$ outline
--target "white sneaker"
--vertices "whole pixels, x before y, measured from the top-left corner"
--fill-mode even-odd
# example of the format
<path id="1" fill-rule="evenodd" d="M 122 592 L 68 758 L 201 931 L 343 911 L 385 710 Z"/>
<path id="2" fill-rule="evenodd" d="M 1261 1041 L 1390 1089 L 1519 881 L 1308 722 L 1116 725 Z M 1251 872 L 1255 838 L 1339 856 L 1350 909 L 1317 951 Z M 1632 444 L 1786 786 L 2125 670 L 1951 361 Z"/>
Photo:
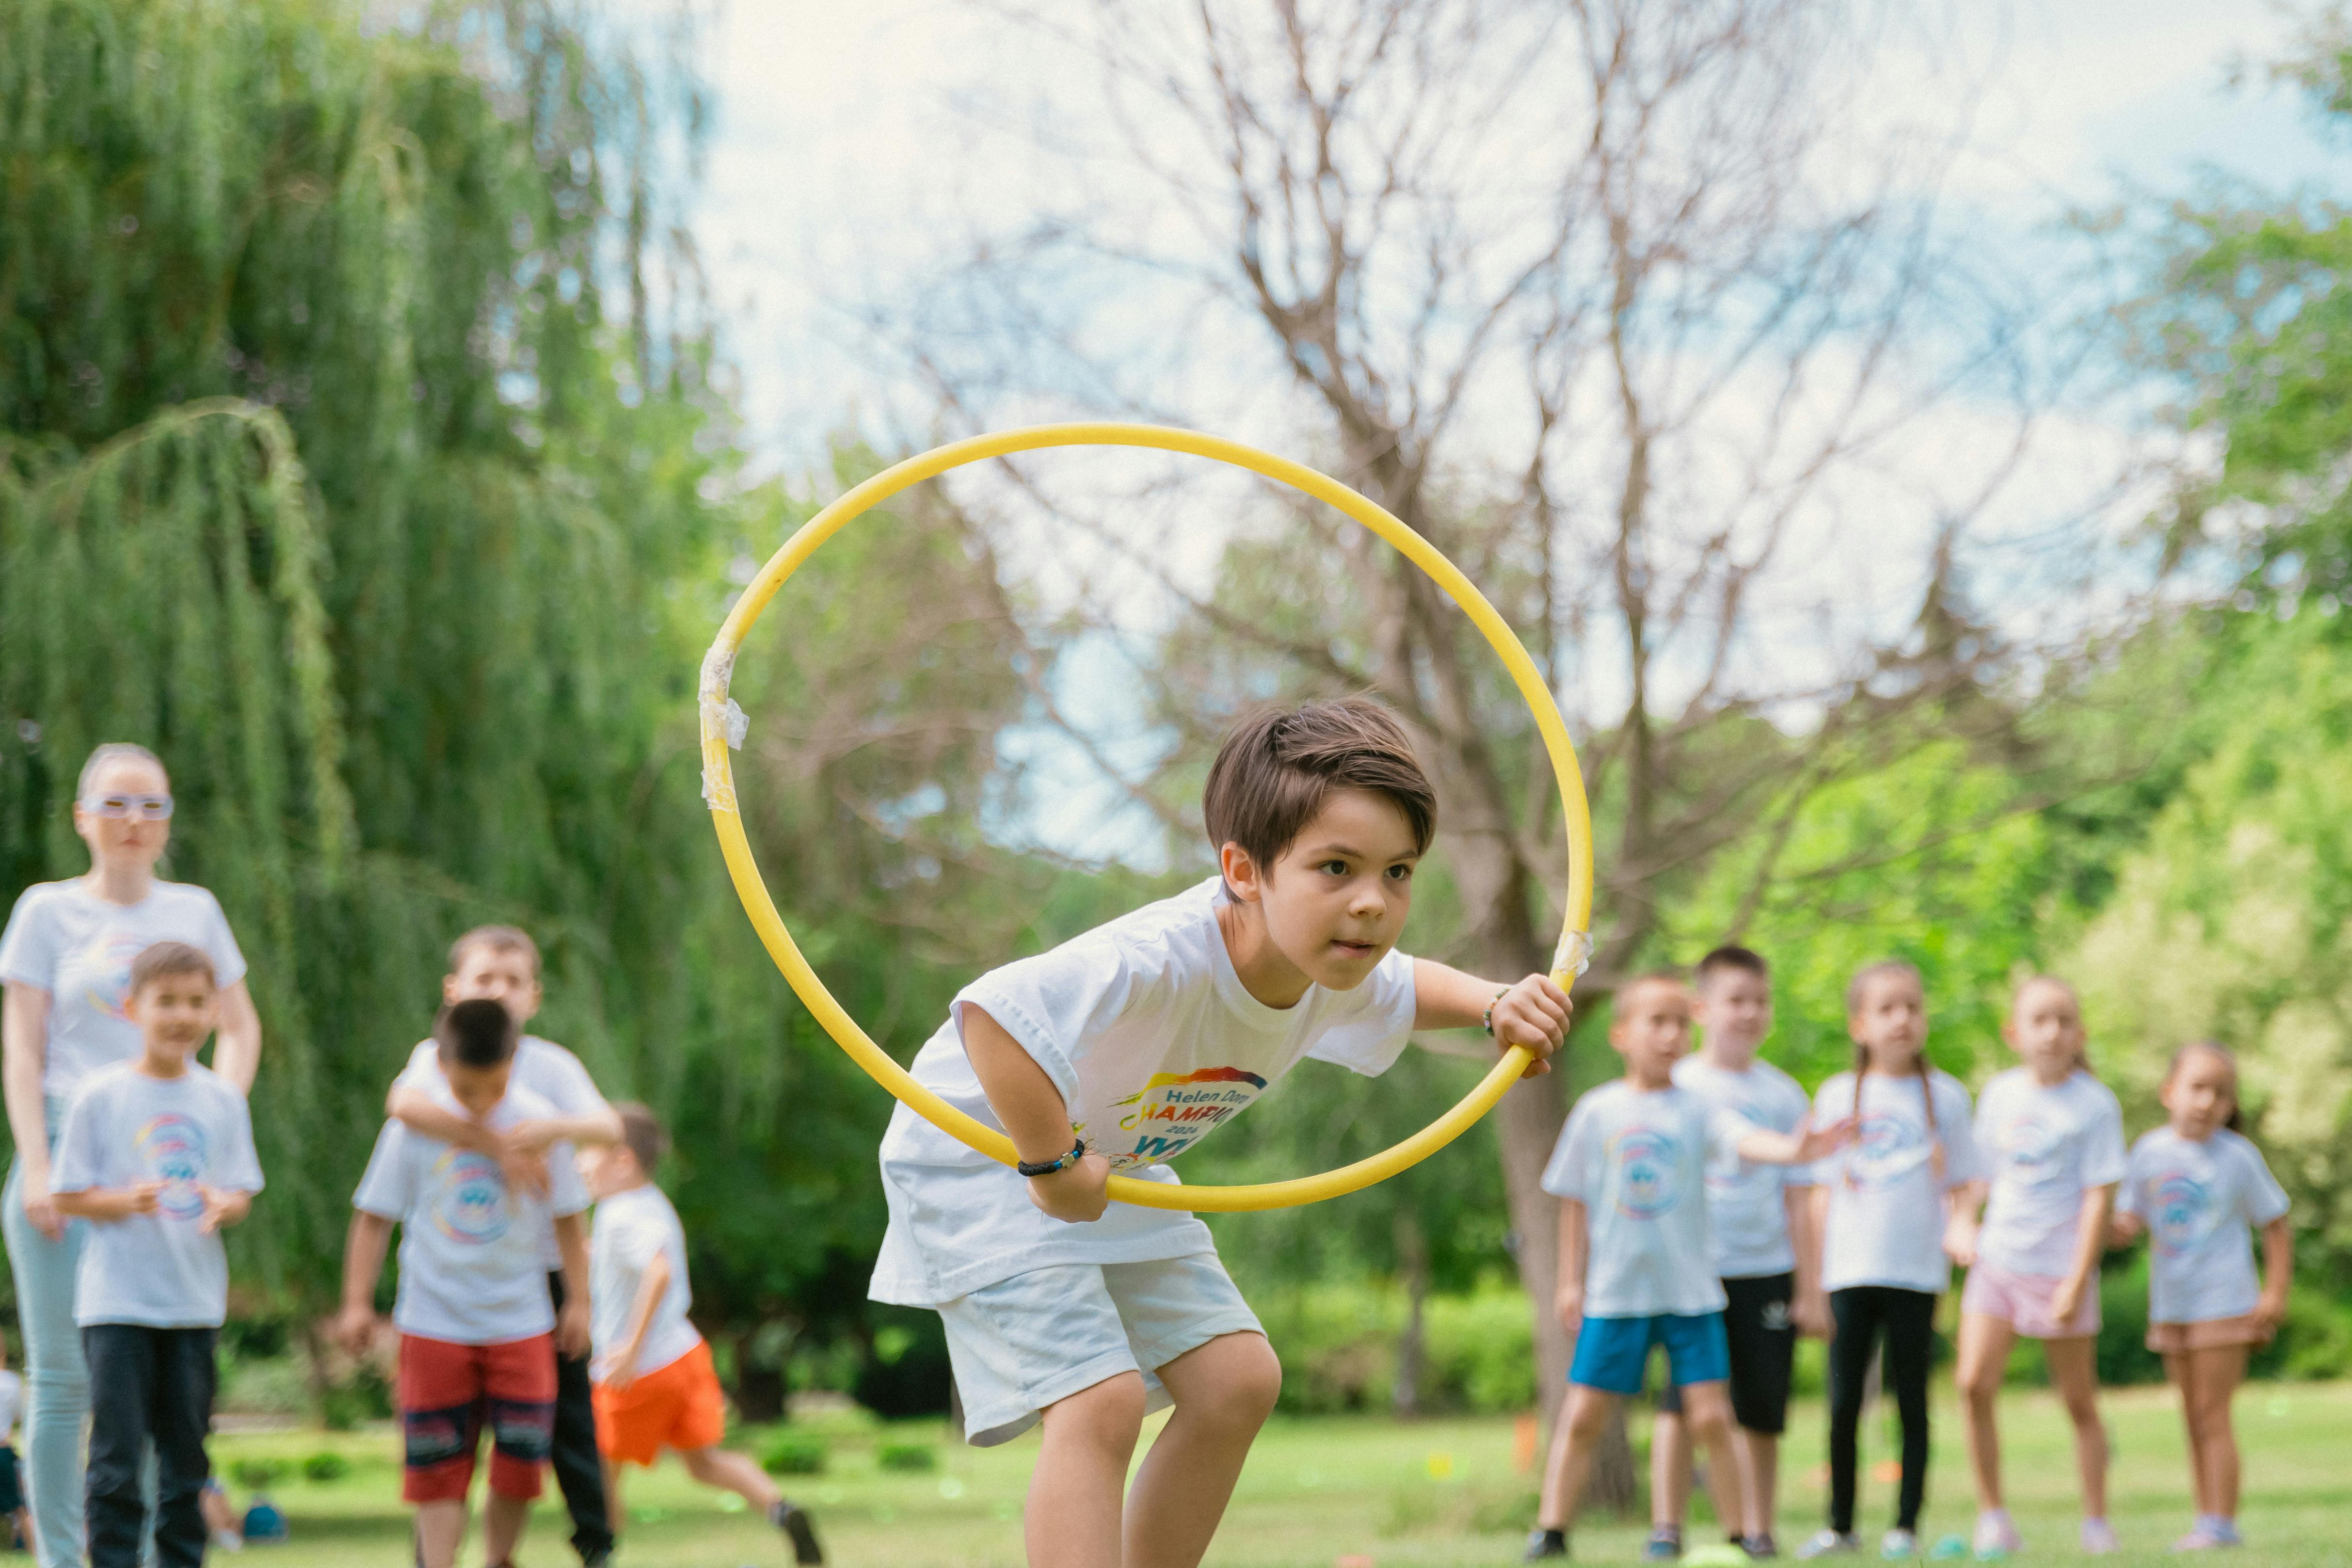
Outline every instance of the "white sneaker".
<path id="1" fill-rule="evenodd" d="M 2086 1519 L 2082 1521 L 2080 1535 L 2081 1549 L 2087 1555 L 2103 1555 L 2113 1554 L 2120 1550 L 2120 1543 L 2109 1522 L 2105 1518 Z"/>
<path id="2" fill-rule="evenodd" d="M 1885 1561 L 1906 1561 L 1918 1556 L 1918 1544 L 1915 1532 L 1898 1528 L 1888 1530 L 1883 1537 L 1879 1555 Z"/>
<path id="3" fill-rule="evenodd" d="M 1974 1534 L 1974 1555 L 1978 1561 L 1998 1561 L 2022 1551 L 2023 1541 L 2006 1510 L 1987 1510 L 1979 1513 Z"/>
<path id="4" fill-rule="evenodd" d="M 1860 1540 L 1855 1533 L 1824 1529 L 1799 1546 L 1793 1555 L 1801 1561 L 1838 1554 L 1857 1553 L 1860 1550 Z"/>

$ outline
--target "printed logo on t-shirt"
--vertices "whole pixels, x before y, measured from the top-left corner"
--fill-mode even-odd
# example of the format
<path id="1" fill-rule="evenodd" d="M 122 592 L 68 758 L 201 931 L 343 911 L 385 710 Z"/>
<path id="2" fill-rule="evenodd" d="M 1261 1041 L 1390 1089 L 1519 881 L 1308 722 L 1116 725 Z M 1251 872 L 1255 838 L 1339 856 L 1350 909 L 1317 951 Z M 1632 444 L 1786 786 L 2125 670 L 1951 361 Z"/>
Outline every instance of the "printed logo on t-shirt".
<path id="1" fill-rule="evenodd" d="M 479 1246 L 496 1241 L 507 1232 L 509 1223 L 506 1186 L 497 1161 L 472 1151 L 449 1150 L 432 1167 L 438 1192 L 434 1207 L 434 1222 L 442 1234 L 459 1244 Z"/>
<path id="2" fill-rule="evenodd" d="M 1117 1123 L 1119 1132 L 1134 1136 L 1134 1146 L 1127 1152 L 1106 1151 L 1113 1171 L 1123 1171 L 1171 1159 L 1252 1102 L 1267 1085 L 1265 1077 L 1234 1067 L 1214 1067 L 1182 1074 L 1153 1074 L 1142 1091 L 1113 1103 L 1129 1109 Z"/>
<path id="3" fill-rule="evenodd" d="M 2000 1132 L 1999 1152 L 2008 1163 L 2031 1174 L 2054 1159 L 2063 1141 L 2063 1131 L 2029 1110 L 2011 1118 Z"/>
<path id="4" fill-rule="evenodd" d="M 1914 1171 L 1927 1157 L 1927 1141 L 1922 1129 L 1909 1118 L 1885 1112 L 1865 1112 L 1858 1121 L 1853 1152 L 1846 1166 L 1848 1180 L 1855 1186 L 1866 1188 L 1889 1185 Z"/>
<path id="5" fill-rule="evenodd" d="M 85 948 L 77 966 L 93 974 L 85 991 L 87 1003 L 93 1011 L 116 1021 L 128 1021 L 129 977 L 132 962 L 147 943 L 135 933 L 116 930 L 97 934 Z"/>
<path id="6" fill-rule="evenodd" d="M 194 1219 L 202 1215 L 205 1204 L 200 1185 L 209 1168 L 203 1129 L 188 1117 L 174 1111 L 163 1111 L 138 1128 L 134 1142 L 141 1161 L 150 1178 L 162 1184 L 156 1201 L 159 1212 L 176 1219 Z"/>
<path id="7" fill-rule="evenodd" d="M 2163 1173 L 2150 1184 L 2153 1198 L 2150 1228 L 2155 1247 L 2164 1257 L 2179 1257 L 2192 1250 L 2197 1245 L 2211 1199 L 2205 1185 L 2185 1171 Z"/>
<path id="8" fill-rule="evenodd" d="M 1654 1219 L 1672 1210 L 1680 1200 L 1681 1147 L 1671 1132 L 1636 1125 L 1621 1130 L 1608 1142 L 1609 1158 L 1619 1167 L 1615 1205 L 1619 1213 L 1636 1219 Z"/>

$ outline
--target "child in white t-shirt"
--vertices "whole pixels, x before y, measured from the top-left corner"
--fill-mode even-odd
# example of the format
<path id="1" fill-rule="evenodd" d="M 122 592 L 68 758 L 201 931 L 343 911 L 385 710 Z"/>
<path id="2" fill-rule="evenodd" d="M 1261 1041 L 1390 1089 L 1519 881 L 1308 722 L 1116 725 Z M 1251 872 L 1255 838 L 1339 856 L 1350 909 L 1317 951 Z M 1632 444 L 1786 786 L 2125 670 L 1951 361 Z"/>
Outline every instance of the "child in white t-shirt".
<path id="1" fill-rule="evenodd" d="M 1817 1274 L 1820 1247 L 1814 1236 L 1810 1167 L 1754 1163 L 1736 1157 L 1709 1163 L 1707 1191 L 1716 1270 L 1723 1285 L 1737 1468 L 1709 1473 L 1718 1515 L 1733 1542 L 1755 1556 L 1776 1556 L 1778 1444 L 1785 1425 L 1798 1331 L 1827 1339 L 1828 1308 Z M 1701 1048 L 1675 1064 L 1675 1084 L 1768 1131 L 1798 1133 L 1811 1118 L 1811 1098 L 1792 1077 L 1758 1055 L 1774 1020 L 1770 973 L 1764 958 L 1746 947 L 1724 946 L 1707 952 L 1695 968 L 1695 1017 L 1702 1031 Z M 1693 1468 L 1691 1442 L 1681 1418 L 1680 1393 L 1669 1384 L 1659 1394 L 1651 1441 L 1653 1551 L 1679 1552 Z"/>
<path id="2" fill-rule="evenodd" d="M 2231 1408 L 2252 1348 L 2273 1338 L 2284 1317 L 2294 1259 L 2287 1199 L 2257 1148 L 2241 1133 L 2235 1057 L 2224 1047 L 2205 1041 L 2175 1053 L 2161 1091 L 2169 1123 L 2147 1133 L 2133 1146 L 2111 1238 L 2119 1247 L 2145 1233 L 2151 1237 L 2149 1348 L 2163 1355 L 2168 1378 L 2181 1393 L 2197 1520 L 2176 1551 L 2238 1546 L 2239 1458 Z M 2263 1262 L 2258 1286 L 2252 1257 L 2250 1227 L 2262 1226 Z"/>
<path id="3" fill-rule="evenodd" d="M 94 1222 L 77 1272 L 75 1307 L 89 1372 L 91 1412 L 85 1517 L 91 1568 L 136 1568 L 149 1521 L 141 1473 L 151 1446 L 158 1467 L 152 1540 L 161 1568 L 196 1568 L 208 1539 L 199 1500 L 210 1468 L 205 1448 L 215 1389 L 215 1340 L 226 1312 L 227 1265 L 219 1230 L 244 1218 L 262 1184 L 245 1097 L 193 1058 L 217 1022 L 218 999 L 211 958 L 194 945 L 166 941 L 144 949 L 131 963 L 128 1012 L 142 1031 L 142 1057 L 85 1076 L 75 1092 L 58 1140 L 52 1184 L 61 1211 Z"/>
<path id="4" fill-rule="evenodd" d="M 1797 1549 L 1800 1559 L 1854 1552 L 1860 1418 L 1869 1371 L 1883 1339 L 1885 1385 L 1895 1397 L 1901 1426 L 1901 1478 L 1895 1524 L 1881 1541 L 1882 1554 L 1890 1559 L 1915 1555 L 1929 1448 L 1927 1396 L 1937 1300 L 1948 1283 L 1956 1194 L 1979 1174 L 1967 1089 L 1927 1060 L 1927 1016 L 1920 973 L 1907 963 L 1885 960 L 1858 971 L 1847 992 L 1848 1029 L 1856 1045 L 1855 1067 L 1823 1082 L 1814 1099 L 1816 1119 L 1853 1119 L 1853 1143 L 1818 1165 L 1813 1194 L 1822 1249 L 1821 1273 L 1834 1324 L 1829 1356 L 1831 1492 L 1828 1528 Z"/>
<path id="5" fill-rule="evenodd" d="M 597 1436 L 606 1468 L 604 1494 L 615 1521 L 621 1520 L 621 1466 L 651 1467 L 664 1448 L 673 1451 L 698 1482 L 739 1494 L 783 1532 L 802 1565 L 824 1562 L 808 1514 L 785 1499 L 757 1464 L 719 1446 L 725 1435 L 724 1398 L 707 1344 L 688 1316 L 691 1300 L 683 1230 L 676 1211 L 650 1176 L 669 1147 L 668 1135 L 649 1109 L 628 1101 L 614 1107 L 624 1133 L 616 1145 L 581 1152 L 582 1173 L 596 1203 L 591 1249 L 593 1369 Z"/>
<path id="6" fill-rule="evenodd" d="M 1980 1553 L 2014 1553 L 2023 1543 L 2002 1501 L 1997 1407 L 2011 1350 L 2020 1335 L 2042 1341 L 2048 1370 L 2073 1424 L 2084 1514 L 2079 1539 L 2086 1554 L 2112 1554 L 2119 1545 L 2105 1518 L 2107 1446 L 2098 1406 L 2095 1351 L 2101 1319 L 2098 1276 L 2114 1194 L 2126 1171 L 2121 1111 L 2116 1097 L 2086 1070 L 2079 1003 L 2071 985 L 2043 975 L 2019 986 L 2002 1036 L 2024 1063 L 1993 1077 L 1979 1094 L 1973 1130 L 1978 1150 L 1990 1174 L 1962 1191 L 1954 1257 L 1967 1267 L 1956 1367 L 1979 1502 L 1976 1545 Z M 1980 1227 L 1974 1221 L 1976 1206 L 1990 1194 Z"/>
<path id="7" fill-rule="evenodd" d="M 1007 1132 L 1023 1163 L 1012 1173 L 900 1106 L 880 1150 L 889 1223 L 871 1286 L 874 1299 L 939 1310 L 971 1440 L 1002 1443 L 1042 1419 L 1045 1432 L 1025 1513 L 1030 1563 L 1087 1568 L 1125 1560 L 1193 1564 L 1206 1549 L 1279 1384 L 1279 1368 L 1255 1319 L 1220 1264 L 1208 1229 L 1192 1215 L 1107 1203 L 1108 1175 L 1174 1183 L 1168 1163 L 1308 1057 L 1377 1074 L 1397 1058 L 1413 1030 L 1487 1026 L 1497 1039 L 1549 1057 L 1561 1040 L 1570 1010 L 1564 992 L 1540 974 L 1504 986 L 1394 951 L 1433 823 L 1434 795 L 1397 721 L 1376 703 L 1355 698 L 1257 714 L 1228 737 L 1209 773 L 1203 808 L 1220 876 L 967 985 L 912 1067 L 915 1079 L 956 1108 Z M 1123 1503 L 1130 1458 L 1147 1408 L 1176 1407 Z"/>
<path id="8" fill-rule="evenodd" d="M 394 1323 L 401 1332 L 397 1393 L 406 1443 L 404 1498 L 416 1505 L 418 1556 L 424 1568 L 452 1568 L 466 1528 L 466 1503 L 484 1425 L 495 1437 L 485 1530 L 486 1561 L 506 1563 L 520 1541 L 551 1446 L 556 1393 L 556 1348 L 584 1355 L 589 1341 L 586 1245 L 580 1216 L 589 1201 L 566 1145 L 551 1150 L 545 1194 L 509 1183 L 497 1160 L 415 1132 L 395 1120 L 385 1123 L 356 1194 L 345 1260 L 341 1335 L 354 1354 L 365 1353 L 375 1334 L 373 1298 L 392 1226 L 403 1228 Z M 555 1113 L 551 1105 L 510 1082 L 518 1025 L 502 1003 L 481 997 L 446 1006 L 435 1027 L 449 1107 L 478 1118 L 498 1133 Z M 551 1301 L 542 1262 L 551 1237 L 562 1262 L 567 1298 L 560 1315 Z"/>
<path id="9" fill-rule="evenodd" d="M 1543 1188 L 1561 1199 L 1558 1312 L 1576 1342 L 1566 1406 L 1557 1426 L 1528 1562 L 1561 1557 L 1592 1456 L 1622 1398 L 1639 1393 L 1651 1347 L 1664 1345 L 1691 1439 L 1707 1449 L 1718 1474 L 1737 1476 L 1727 1384 L 1731 1366 L 1724 1321 L 1727 1295 L 1717 1273 L 1708 1168 L 1735 1159 L 1772 1165 L 1801 1164 L 1833 1152 L 1851 1132 L 1850 1123 L 1793 1134 L 1765 1131 L 1698 1092 L 1677 1086 L 1673 1070 L 1688 1051 L 1693 1017 L 1691 997 L 1676 976 L 1654 973 L 1636 980 L 1616 996 L 1608 1040 L 1625 1061 L 1625 1076 L 1582 1095 L 1572 1110 L 1541 1180 Z"/>

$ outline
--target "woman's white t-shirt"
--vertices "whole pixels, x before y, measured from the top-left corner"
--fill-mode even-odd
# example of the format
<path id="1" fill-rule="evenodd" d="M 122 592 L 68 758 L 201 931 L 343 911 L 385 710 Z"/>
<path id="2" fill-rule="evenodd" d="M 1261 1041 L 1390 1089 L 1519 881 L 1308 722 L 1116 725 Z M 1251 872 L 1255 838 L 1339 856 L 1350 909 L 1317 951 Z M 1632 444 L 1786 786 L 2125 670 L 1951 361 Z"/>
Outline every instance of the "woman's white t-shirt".
<path id="1" fill-rule="evenodd" d="M 2289 1201 L 2256 1147 L 2242 1135 L 2221 1128 L 2202 1142 L 2188 1139 L 2166 1125 L 2144 1134 L 2133 1147 L 2117 1206 L 2146 1223 L 2151 1240 L 2150 1321 L 2162 1323 L 2210 1321 L 2244 1316 L 2255 1310 L 2261 1293 L 2252 1258 L 2251 1226 L 2268 1225 L 2288 1211 Z"/>
<path id="2" fill-rule="evenodd" d="M 1621 1079 L 1586 1092 L 1572 1110 L 1541 1178 L 1542 1190 L 1585 1205 L 1588 1243 L 1582 1311 L 1589 1319 L 1697 1315 L 1722 1310 L 1727 1300 L 1716 1267 L 1708 1179 L 1709 1165 L 1738 1160 L 1738 1143 L 1757 1127 L 1685 1087 L 1646 1090 Z"/>
<path id="3" fill-rule="evenodd" d="M 2114 1093 L 2086 1071 L 2078 1070 L 2055 1086 L 2043 1086 L 2026 1067 L 1998 1073 L 1979 1095 L 1973 1132 L 1990 1177 L 1990 1195 L 1978 1244 L 1978 1258 L 1994 1268 L 2030 1277 L 2063 1278 L 2071 1272 L 2079 1240 L 2082 1197 L 2086 1189 L 2122 1182 L 2126 1162 L 2120 1106 Z"/>
<path id="4" fill-rule="evenodd" d="M 1949 1264 L 1942 1247 L 1946 1193 L 1980 1174 L 1967 1089 L 1952 1076 L 1934 1069 L 1928 1088 L 1915 1075 L 1868 1074 L 1858 1107 L 1855 1074 L 1843 1071 L 1823 1083 L 1815 1098 L 1814 1124 L 1822 1127 L 1852 1116 L 1858 1121 L 1853 1141 L 1812 1166 L 1815 1181 L 1830 1194 L 1823 1245 L 1822 1286 L 1827 1291 L 1872 1285 L 1939 1293 L 1949 1284 Z"/>
<path id="5" fill-rule="evenodd" d="M 656 1256 L 667 1258 L 670 1278 L 662 1297 L 656 1305 L 635 1363 L 635 1375 L 643 1376 L 670 1365 L 702 1342 L 688 1315 L 692 1300 L 682 1225 L 664 1192 L 649 1184 L 615 1194 L 598 1202 L 594 1210 L 590 1267 L 593 1374 L 602 1379 L 614 1352 L 628 1339 L 644 1276 Z"/>
<path id="6" fill-rule="evenodd" d="M 158 941 L 180 941 L 202 949 L 213 962 L 216 984 L 224 990 L 244 978 L 247 968 L 216 899 L 203 887 L 156 880 L 139 904 L 119 906 L 100 897 L 80 879 L 35 885 L 20 895 L 0 940 L 0 980 L 44 989 L 50 996 L 43 1079 L 45 1096 L 69 1098 L 86 1075 L 140 1055 L 142 1032 L 126 1012 L 131 964 L 140 952 Z"/>
<path id="7" fill-rule="evenodd" d="M 1416 1008 L 1412 960 L 1393 949 L 1353 991 L 1313 987 L 1292 1007 L 1276 1010 L 1250 995 L 1234 970 L 1214 912 L 1229 897 L 1214 877 L 1176 896 L 1144 907 L 1047 952 L 988 973 L 963 989 L 910 1069 L 918 1081 L 986 1126 L 1000 1127 L 964 1052 L 960 1026 L 966 1007 L 982 1008 L 1045 1069 L 1069 1109 L 1075 1136 L 1127 1177 L 1176 1183 L 1168 1163 L 1244 1109 L 1300 1060 L 1309 1057 L 1374 1076 L 1391 1065 L 1408 1042 Z M 881 1145 L 880 1165 L 890 1219 L 869 1289 L 875 1300 L 934 1307 L 985 1285 L 1050 1265 L 1157 1260 L 1215 1250 L 1208 1228 L 1193 1215 L 1114 1204 L 1094 1223 L 1053 1220 L 1031 1204 L 1024 1179 L 899 1105 Z"/>

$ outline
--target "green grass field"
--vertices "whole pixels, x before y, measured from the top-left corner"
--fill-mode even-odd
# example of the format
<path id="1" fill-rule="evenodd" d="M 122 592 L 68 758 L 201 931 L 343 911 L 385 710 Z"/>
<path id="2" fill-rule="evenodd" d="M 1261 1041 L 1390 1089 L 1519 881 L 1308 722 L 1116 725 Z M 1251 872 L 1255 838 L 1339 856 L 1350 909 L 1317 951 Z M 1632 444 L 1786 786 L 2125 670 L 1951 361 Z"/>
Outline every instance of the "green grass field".
<path id="1" fill-rule="evenodd" d="M 1365 1556 L 1382 1568 L 1501 1564 L 1514 1560 L 1533 1510 L 1534 1477 L 1513 1472 L 1513 1423 L 1498 1417 L 1410 1423 L 1370 1418 L 1277 1419 L 1258 1444 L 1209 1562 L 1235 1568 L 1330 1568 L 1341 1555 Z M 948 1443 L 936 1423 L 876 1429 L 845 1415 L 812 1423 L 834 1440 L 825 1473 L 788 1479 L 818 1516 L 832 1561 L 848 1567 L 1013 1568 L 1021 1563 L 1019 1503 L 1035 1451 L 1035 1438 L 982 1452 Z M 2268 1564 L 2352 1564 L 2352 1384 L 2250 1386 L 2237 1406 L 2249 1479 L 2242 1521 L 2252 1545 L 2242 1560 Z M 390 1431 L 335 1435 L 305 1432 L 217 1437 L 215 1465 L 225 1476 L 240 1458 L 299 1459 L 331 1448 L 351 1460 L 350 1473 L 330 1483 L 285 1480 L 273 1494 L 292 1520 L 293 1542 L 241 1561 L 300 1563 L 306 1568 L 404 1568 L 409 1557 Z M 632 1476 L 629 1532 L 619 1559 L 628 1568 L 730 1568 L 789 1561 L 772 1530 L 688 1483 L 674 1464 Z M 2164 1389 L 2133 1389 L 2108 1396 L 2116 1456 L 2114 1521 L 2127 1548 L 2122 1563 L 2154 1562 L 2188 1523 L 2187 1483 L 2177 1410 Z M 2005 1422 L 2012 1504 L 2034 1559 L 2074 1558 L 2075 1504 L 2068 1435 L 2052 1395 L 2022 1390 L 2011 1396 Z M 1791 1436 L 1780 1539 L 1790 1545 L 1821 1522 L 1822 1414 L 1817 1403 L 1800 1406 Z M 1926 1538 L 1968 1529 L 1973 1510 L 1949 1390 L 1938 1408 Z M 1578 1533 L 1577 1556 L 1586 1562 L 1629 1562 L 1638 1557 L 1644 1527 L 1635 1521 L 1593 1519 Z M 543 1500 L 520 1560 L 535 1568 L 572 1563 L 559 1508 Z M 888 1442 L 938 1440 L 939 1468 L 927 1474 L 885 1471 L 875 1463 L 877 1436 Z M 1892 1503 L 1892 1484 L 1865 1479 L 1862 1523 L 1873 1543 Z M 1890 1451 L 1874 1420 L 1866 1455 Z"/>

